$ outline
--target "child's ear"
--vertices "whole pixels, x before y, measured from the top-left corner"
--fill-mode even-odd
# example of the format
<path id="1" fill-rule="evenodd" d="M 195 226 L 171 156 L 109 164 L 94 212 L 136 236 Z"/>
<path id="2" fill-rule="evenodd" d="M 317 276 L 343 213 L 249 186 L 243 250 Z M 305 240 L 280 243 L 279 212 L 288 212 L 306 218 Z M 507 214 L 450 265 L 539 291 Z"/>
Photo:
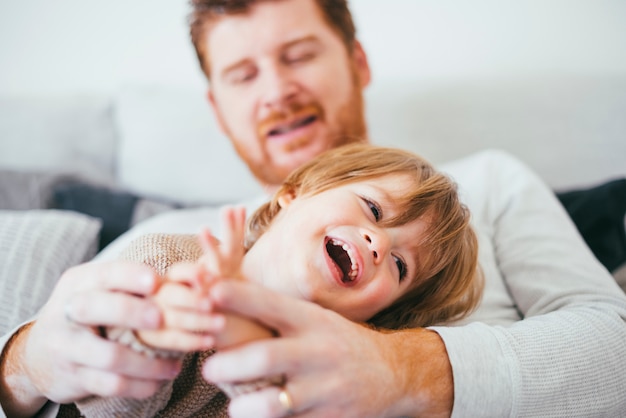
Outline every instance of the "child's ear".
<path id="1" fill-rule="evenodd" d="M 277 199 L 278 204 L 281 209 L 283 209 L 290 205 L 295 198 L 296 198 L 296 194 L 295 190 L 291 189 L 289 190 L 285 190 L 280 193 Z"/>

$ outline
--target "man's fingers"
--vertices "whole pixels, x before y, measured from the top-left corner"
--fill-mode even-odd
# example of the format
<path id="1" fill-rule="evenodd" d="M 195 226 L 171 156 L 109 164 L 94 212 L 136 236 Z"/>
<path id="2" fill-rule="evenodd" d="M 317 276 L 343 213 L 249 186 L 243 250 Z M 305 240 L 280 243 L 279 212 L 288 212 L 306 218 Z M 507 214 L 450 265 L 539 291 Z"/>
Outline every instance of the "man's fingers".
<path id="1" fill-rule="evenodd" d="M 119 292 L 109 292 L 92 290 L 69 297 L 63 307 L 63 315 L 78 324 L 90 326 L 118 326 L 137 329 L 154 329 L 160 326 L 162 319 L 160 311 L 150 300 Z"/>
<path id="2" fill-rule="evenodd" d="M 71 286 L 77 291 L 96 288 L 114 291 L 121 291 L 141 295 L 146 295 L 154 293 L 158 287 L 160 280 L 157 274 L 149 267 L 138 263 L 124 262 L 119 262 L 97 263 L 89 263 L 74 267 L 68 270 L 60 279 L 67 285 Z"/>
<path id="3" fill-rule="evenodd" d="M 173 379 L 180 370 L 180 362 L 162 359 L 151 359 L 119 344 L 103 339 L 94 331 L 94 327 L 109 326 L 137 329 L 159 328 L 161 322 L 161 314 L 157 306 L 146 296 L 155 292 L 159 285 L 159 277 L 148 267 L 132 263 L 115 262 L 111 263 L 87 263 L 66 271 L 58 282 L 48 301 L 40 311 L 37 319 L 28 331 L 26 343 L 21 351 L 25 373 L 32 384 L 45 397 L 54 401 L 74 401 L 91 394 L 117 394 L 129 396 L 146 396 L 154 392 L 162 380 Z"/>
<path id="4" fill-rule="evenodd" d="M 254 283 L 238 281 L 220 281 L 211 288 L 210 293 L 213 301 L 220 310 L 241 315 L 245 317 L 252 318 L 268 327 L 277 331 L 284 336 L 289 335 L 293 329 L 310 319 L 309 313 L 311 303 L 279 294 Z M 316 309 L 320 309 L 316 304 Z"/>
<path id="5" fill-rule="evenodd" d="M 75 343 L 63 346 L 77 368 L 105 371 L 115 374 L 121 374 L 128 378 L 135 379 L 170 380 L 180 372 L 181 365 L 179 360 L 151 358 L 124 346 L 111 341 L 104 340 L 92 334 L 86 333 L 75 337 Z"/>
<path id="6" fill-rule="evenodd" d="M 114 396 L 141 399 L 146 398 L 154 394 L 162 384 L 162 382 L 152 380 L 136 379 L 110 372 L 96 369 L 79 367 L 76 371 L 76 376 L 82 383 L 83 388 L 89 393 L 97 396 L 106 397 Z"/>
<path id="7" fill-rule="evenodd" d="M 252 381 L 269 376 L 287 374 L 297 366 L 300 372 L 316 367 L 316 364 L 324 361 L 308 355 L 306 360 L 311 359 L 306 365 L 302 364 L 301 342 L 294 339 L 284 338 L 277 339 L 267 339 L 220 351 L 207 359 L 203 368 L 203 376 L 210 381 L 229 383 L 241 381 Z"/>
<path id="8" fill-rule="evenodd" d="M 49 313 L 55 321 L 63 320 L 89 326 L 122 326 L 142 329 L 159 327 L 162 318 L 157 307 L 143 296 L 153 294 L 158 287 L 160 279 L 151 268 L 137 263 L 117 262 L 107 263 L 88 263 L 69 269 L 61 278 L 48 303 Z"/>
<path id="9" fill-rule="evenodd" d="M 334 382 L 328 382 L 325 378 L 325 384 L 311 387 L 307 382 L 314 381 L 310 379 L 292 380 L 288 379 L 283 386 L 269 386 L 260 390 L 247 393 L 238 396 L 231 400 L 229 407 L 229 413 L 232 418 L 243 418 L 251 416 L 272 418 L 277 417 L 314 417 L 343 416 L 350 415 L 350 407 L 345 407 L 342 402 L 325 404 L 323 400 L 328 396 L 328 392 L 334 390 Z M 320 405 L 324 406 L 321 411 L 314 408 Z"/>
<path id="10" fill-rule="evenodd" d="M 229 407 L 229 415 L 233 418 L 243 418 L 253 416 L 261 418 L 270 418 L 287 416 L 286 406 L 280 403 L 280 387 L 272 386 L 267 388 L 238 396 L 231 400 Z M 293 414 L 297 414 L 297 409 L 293 408 Z"/>

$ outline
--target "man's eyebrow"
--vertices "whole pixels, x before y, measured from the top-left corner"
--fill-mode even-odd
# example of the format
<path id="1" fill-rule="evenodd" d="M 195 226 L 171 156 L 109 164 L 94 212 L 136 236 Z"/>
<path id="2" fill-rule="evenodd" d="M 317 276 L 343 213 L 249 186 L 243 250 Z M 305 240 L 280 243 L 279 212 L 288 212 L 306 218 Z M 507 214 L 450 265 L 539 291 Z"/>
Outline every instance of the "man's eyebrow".
<path id="1" fill-rule="evenodd" d="M 281 46 L 280 50 L 285 50 L 290 48 L 295 45 L 297 45 L 309 43 L 319 43 L 319 39 L 317 36 L 313 35 L 308 35 L 285 43 Z"/>
<path id="2" fill-rule="evenodd" d="M 289 41 L 285 43 L 280 46 L 280 50 L 283 51 L 288 49 L 296 45 L 311 43 L 311 44 L 315 44 L 319 43 L 319 38 L 314 35 L 309 35 L 301 38 L 296 39 Z M 229 73 L 238 69 L 239 68 L 244 66 L 251 61 L 249 58 L 244 58 L 226 67 L 221 71 L 220 76 L 222 78 L 226 77 Z"/>

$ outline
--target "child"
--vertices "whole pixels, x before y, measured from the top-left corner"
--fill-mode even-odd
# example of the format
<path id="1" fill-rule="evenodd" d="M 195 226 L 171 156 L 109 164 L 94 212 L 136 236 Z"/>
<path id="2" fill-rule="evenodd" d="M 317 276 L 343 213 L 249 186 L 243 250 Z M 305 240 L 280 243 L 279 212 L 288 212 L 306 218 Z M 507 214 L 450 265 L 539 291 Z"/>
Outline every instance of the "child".
<path id="1" fill-rule="evenodd" d="M 109 337 L 125 340 L 132 346 L 155 355 L 179 355 L 188 352 L 183 371 L 176 381 L 165 384 L 163 390 L 148 400 L 110 399 L 93 399 L 78 406 L 87 417 L 94 414 L 134 416 L 197 414 L 219 416 L 225 413 L 226 399 L 198 375 L 201 362 L 211 353 L 199 354 L 197 350 L 225 347 L 260 338 L 273 337 L 272 332 L 254 321 L 211 311 L 208 295 L 213 281 L 231 278 L 256 281 L 277 291 L 317 303 L 352 320 L 386 328 L 421 327 L 462 318 L 475 308 L 482 292 L 482 280 L 477 263 L 478 250 L 476 237 L 470 225 L 468 209 L 459 201 L 455 184 L 421 158 L 406 151 L 363 144 L 354 144 L 328 151 L 292 173 L 271 200 L 253 214 L 244 233 L 245 214 L 243 209 L 229 209 L 223 217 L 224 239 L 220 245 L 206 230 L 200 237 L 205 254 L 193 263 L 179 263 L 169 269 L 155 299 L 164 312 L 164 327 L 156 331 L 129 331 L 111 330 Z M 197 373 L 191 385 L 176 384 L 192 374 Z"/>

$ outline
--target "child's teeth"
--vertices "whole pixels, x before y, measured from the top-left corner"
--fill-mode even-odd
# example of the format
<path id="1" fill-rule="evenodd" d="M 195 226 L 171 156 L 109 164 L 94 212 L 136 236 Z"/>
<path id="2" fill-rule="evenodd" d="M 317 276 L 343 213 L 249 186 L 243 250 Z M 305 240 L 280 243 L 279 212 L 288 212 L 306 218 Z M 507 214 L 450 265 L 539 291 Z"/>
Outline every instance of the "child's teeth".
<path id="1" fill-rule="evenodd" d="M 355 279 L 358 273 L 358 267 L 357 263 L 355 263 L 353 254 L 348 244 L 344 243 L 341 242 L 335 239 L 332 239 L 333 244 L 337 246 L 341 246 L 341 247 L 348 255 L 350 259 L 351 263 L 351 270 L 348 274 L 348 278 Z"/>

